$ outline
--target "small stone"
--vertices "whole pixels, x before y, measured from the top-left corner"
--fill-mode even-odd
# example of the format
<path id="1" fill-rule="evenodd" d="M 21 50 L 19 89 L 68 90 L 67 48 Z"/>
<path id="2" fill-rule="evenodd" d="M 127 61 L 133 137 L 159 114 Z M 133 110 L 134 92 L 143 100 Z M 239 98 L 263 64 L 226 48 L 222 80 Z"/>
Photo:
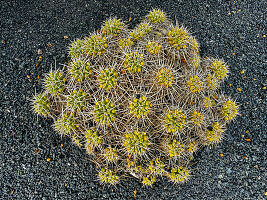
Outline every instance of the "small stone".
<path id="1" fill-rule="evenodd" d="M 40 49 L 38 49 L 37 52 L 38 55 L 41 55 L 42 54 L 42 50 Z"/>
<path id="2" fill-rule="evenodd" d="M 222 179 L 223 177 L 223 175 L 221 174 L 217 176 L 219 177 L 217 178 Z"/>

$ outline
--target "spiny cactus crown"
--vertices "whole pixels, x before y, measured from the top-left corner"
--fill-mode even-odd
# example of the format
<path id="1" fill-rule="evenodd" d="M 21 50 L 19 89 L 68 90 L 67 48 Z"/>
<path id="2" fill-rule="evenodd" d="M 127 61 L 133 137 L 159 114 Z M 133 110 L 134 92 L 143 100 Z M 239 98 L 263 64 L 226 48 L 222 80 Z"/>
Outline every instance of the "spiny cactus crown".
<path id="1" fill-rule="evenodd" d="M 139 179 L 145 186 L 151 186 L 160 176 L 164 176 L 175 183 L 182 183 L 187 180 L 190 175 L 190 162 L 197 150 L 205 145 L 211 145 L 222 141 L 223 133 L 226 128 L 226 124 L 235 118 L 238 113 L 238 108 L 235 102 L 218 91 L 224 79 L 228 74 L 228 68 L 224 61 L 210 57 L 202 59 L 199 54 L 199 45 L 197 41 L 183 26 L 173 24 L 163 11 L 155 9 L 150 12 L 136 28 L 131 31 L 121 19 L 111 18 L 104 22 L 100 31 L 91 34 L 84 38 L 73 41 L 69 48 L 70 61 L 64 71 L 57 70 L 49 73 L 44 82 L 44 92 L 35 96 L 33 100 L 33 107 L 37 114 L 55 118 L 54 128 L 63 136 L 70 136 L 75 144 L 85 149 L 91 158 L 102 167 L 98 174 L 99 180 L 103 183 L 116 184 L 124 175 L 128 173 Z"/>

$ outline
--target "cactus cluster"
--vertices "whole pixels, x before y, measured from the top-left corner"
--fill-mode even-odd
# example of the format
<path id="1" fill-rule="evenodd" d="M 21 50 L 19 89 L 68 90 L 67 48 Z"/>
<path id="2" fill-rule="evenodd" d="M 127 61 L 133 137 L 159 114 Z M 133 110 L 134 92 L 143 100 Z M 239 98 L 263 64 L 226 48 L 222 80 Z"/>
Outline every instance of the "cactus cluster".
<path id="1" fill-rule="evenodd" d="M 65 69 L 50 72 L 44 80 L 45 91 L 33 98 L 33 107 L 37 114 L 54 118 L 54 128 L 63 136 L 72 137 L 73 143 L 84 149 L 92 159 L 102 167 L 97 175 L 102 183 L 117 184 L 125 175 L 130 174 L 139 179 L 144 185 L 149 186 L 156 182 L 158 177 L 164 176 L 174 183 L 182 183 L 190 177 L 190 162 L 198 149 L 208 145 L 212 145 L 222 141 L 226 125 L 238 115 L 238 108 L 235 102 L 221 92 L 219 88 L 228 74 L 227 64 L 222 60 L 209 57 L 201 58 L 199 54 L 199 45 L 196 39 L 182 26 L 173 24 L 163 11 L 155 9 L 149 13 L 135 29 L 130 30 L 124 22 L 116 18 L 111 18 L 105 21 L 100 31 L 91 34 L 87 37 L 72 42 L 69 48 L 70 61 Z"/>

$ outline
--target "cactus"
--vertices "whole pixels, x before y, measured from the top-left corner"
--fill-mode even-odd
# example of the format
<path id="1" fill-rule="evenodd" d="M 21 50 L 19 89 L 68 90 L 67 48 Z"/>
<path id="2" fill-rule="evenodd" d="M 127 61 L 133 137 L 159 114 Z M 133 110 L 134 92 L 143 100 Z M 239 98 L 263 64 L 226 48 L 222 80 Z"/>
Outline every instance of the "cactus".
<path id="1" fill-rule="evenodd" d="M 134 42 L 129 38 L 125 39 L 120 39 L 119 44 L 120 47 L 123 48 L 129 48 L 133 46 Z"/>
<path id="2" fill-rule="evenodd" d="M 165 170 L 164 169 L 165 164 L 158 158 L 151 160 L 149 165 L 148 168 L 150 173 L 153 174 L 159 175 L 164 173 Z"/>
<path id="3" fill-rule="evenodd" d="M 202 101 L 203 101 L 202 104 L 204 108 L 211 108 L 215 103 L 215 102 L 212 98 L 208 97 L 204 97 Z"/>
<path id="4" fill-rule="evenodd" d="M 88 154 L 93 154 L 95 148 L 101 146 L 101 145 L 103 142 L 103 138 L 101 133 L 93 128 L 92 128 L 88 130 L 87 129 L 84 135 L 86 141 L 85 143 L 85 147 Z"/>
<path id="5" fill-rule="evenodd" d="M 85 40 L 85 46 L 84 44 L 85 51 L 89 56 L 93 56 L 100 55 L 104 52 L 108 45 L 107 46 L 107 41 L 106 37 L 105 37 L 101 35 L 97 35 L 95 34 Z"/>
<path id="6" fill-rule="evenodd" d="M 225 65 L 223 61 L 219 60 L 214 60 L 212 63 L 211 61 L 210 68 L 213 72 L 216 78 L 218 79 L 222 79 L 226 77 L 228 72 L 227 66 Z"/>
<path id="7" fill-rule="evenodd" d="M 116 148 L 108 147 L 104 150 L 104 155 L 107 160 L 111 162 L 113 162 L 119 159 L 119 157 L 118 152 Z"/>
<path id="8" fill-rule="evenodd" d="M 164 176 L 174 183 L 180 184 L 189 179 L 191 162 L 197 150 L 206 145 L 213 145 L 222 141 L 227 124 L 238 115 L 238 107 L 234 101 L 224 95 L 219 89 L 224 80 L 229 74 L 228 67 L 223 60 L 208 57 L 203 59 L 199 54 L 199 43 L 184 27 L 173 24 L 163 11 L 156 9 L 148 13 L 137 27 L 131 30 L 127 26 L 121 19 L 111 18 L 105 21 L 99 31 L 91 34 L 83 39 L 77 39 L 71 43 L 68 50 L 71 59 L 64 70 L 56 70 L 49 73 L 44 80 L 44 92 L 34 96 L 32 100 L 33 108 L 37 114 L 54 118 L 54 130 L 65 136 L 69 136 L 76 145 L 84 149 L 90 158 L 97 164 L 102 167 L 98 174 L 99 182 L 113 185 L 119 182 L 121 176 L 129 174 L 137 178 L 146 186 L 152 186 L 160 176 Z"/>
<path id="9" fill-rule="evenodd" d="M 69 48 L 69 53 L 73 58 L 80 57 L 84 52 L 84 40 L 77 39 L 77 40 L 73 42 Z"/>
<path id="10" fill-rule="evenodd" d="M 155 42 L 151 42 L 149 41 L 146 46 L 147 51 L 151 54 L 153 55 L 154 54 L 159 54 L 161 51 L 161 45 L 159 43 Z"/>

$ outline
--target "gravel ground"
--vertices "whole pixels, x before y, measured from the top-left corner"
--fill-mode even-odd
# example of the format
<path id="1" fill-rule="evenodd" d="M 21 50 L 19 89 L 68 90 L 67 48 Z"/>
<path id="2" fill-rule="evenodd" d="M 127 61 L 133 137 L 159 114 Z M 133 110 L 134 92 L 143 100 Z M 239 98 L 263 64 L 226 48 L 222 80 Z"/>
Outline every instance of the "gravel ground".
<path id="1" fill-rule="evenodd" d="M 267 195 L 266 180 L 266 132 L 267 128 L 266 105 L 266 54 L 264 47 L 266 43 L 266 15 L 267 3 L 263 0 L 252 1 L 194 0 L 175 1 L 167 0 L 163 3 L 159 0 L 130 0 L 126 1 L 84 0 L 45 0 L 23 1 L 1 0 L 0 17 L 0 119 L 0 163 L 1 169 L 0 180 L 0 199 L 158 199 L 266 199 Z M 29 100 L 35 93 L 41 91 L 41 80 L 49 70 L 67 61 L 67 48 L 71 41 L 84 36 L 100 27 L 102 21 L 112 15 L 128 21 L 131 16 L 130 26 L 134 25 L 152 8 L 160 8 L 169 14 L 170 18 L 188 27 L 200 42 L 202 57 L 207 55 L 222 58 L 230 65 L 231 74 L 223 86 L 225 93 L 231 96 L 239 102 L 241 115 L 232 123 L 228 127 L 223 143 L 211 149 L 204 149 L 197 154 L 193 168 L 194 170 L 190 181 L 182 185 L 174 185 L 165 179 L 157 182 L 153 188 L 145 188 L 133 178 L 121 181 L 116 187 L 108 187 L 100 184 L 97 180 L 96 171 L 93 164 L 88 159 L 85 152 L 71 143 L 70 139 L 61 137 L 51 128 L 52 120 L 41 118 L 33 114 Z"/>

